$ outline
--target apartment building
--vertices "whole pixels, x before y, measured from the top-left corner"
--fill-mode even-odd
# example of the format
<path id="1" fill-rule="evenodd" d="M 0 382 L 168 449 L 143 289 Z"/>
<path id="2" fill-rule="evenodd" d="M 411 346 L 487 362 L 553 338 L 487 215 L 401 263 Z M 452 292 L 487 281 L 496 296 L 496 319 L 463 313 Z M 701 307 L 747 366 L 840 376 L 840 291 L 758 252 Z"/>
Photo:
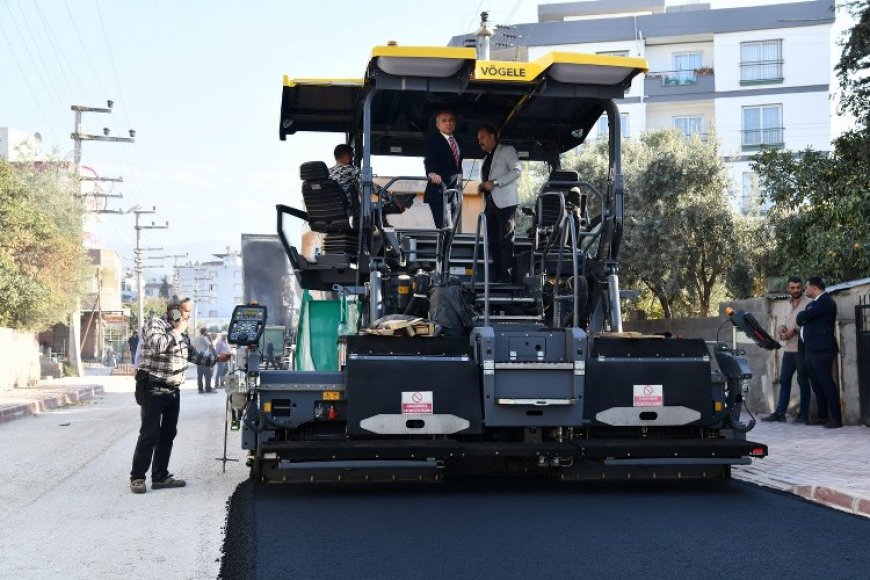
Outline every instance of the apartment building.
<path id="1" fill-rule="evenodd" d="M 226 252 L 213 254 L 216 259 L 207 261 L 178 265 L 175 270 L 173 284 L 173 291 L 180 296 L 190 297 L 194 304 L 194 323 L 199 326 L 223 328 L 229 321 L 234 307 L 243 302 L 243 284 L 240 253 L 227 247 Z"/>
<path id="2" fill-rule="evenodd" d="M 539 5 L 539 22 L 495 30 L 493 59 L 535 59 L 548 52 L 562 50 L 647 58 L 650 72 L 636 78 L 620 105 L 623 137 L 636 137 L 646 130 L 676 128 L 687 135 L 716 136 L 730 172 L 732 192 L 738 208 L 747 212 L 759 209 L 757 183 L 750 166 L 750 158 L 764 145 L 796 150 L 811 148 L 829 151 L 832 142 L 848 125 L 837 115 L 834 94 L 837 84 L 834 68 L 840 56 L 837 44 L 846 16 L 834 12 L 834 0 L 778 1 L 700 3 L 659 0 L 593 0 Z M 595 131 L 602 136 L 607 131 L 604 118 Z M 450 44 L 462 44 L 468 35 L 454 38 Z"/>

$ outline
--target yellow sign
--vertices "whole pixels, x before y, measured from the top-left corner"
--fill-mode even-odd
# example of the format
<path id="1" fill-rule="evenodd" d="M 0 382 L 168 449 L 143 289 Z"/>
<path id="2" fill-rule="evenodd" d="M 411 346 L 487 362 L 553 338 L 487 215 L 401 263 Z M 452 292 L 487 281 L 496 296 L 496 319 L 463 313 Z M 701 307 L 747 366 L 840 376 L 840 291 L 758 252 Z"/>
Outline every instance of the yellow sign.
<path id="1" fill-rule="evenodd" d="M 323 391 L 322 396 L 323 394 L 323 400 L 340 400 L 340 392 L 338 391 Z"/>
<path id="2" fill-rule="evenodd" d="M 488 80 L 507 81 L 528 82 L 533 80 L 540 74 L 543 69 L 538 63 L 524 63 L 500 61 L 476 61 L 474 69 L 473 78 L 477 80 Z"/>

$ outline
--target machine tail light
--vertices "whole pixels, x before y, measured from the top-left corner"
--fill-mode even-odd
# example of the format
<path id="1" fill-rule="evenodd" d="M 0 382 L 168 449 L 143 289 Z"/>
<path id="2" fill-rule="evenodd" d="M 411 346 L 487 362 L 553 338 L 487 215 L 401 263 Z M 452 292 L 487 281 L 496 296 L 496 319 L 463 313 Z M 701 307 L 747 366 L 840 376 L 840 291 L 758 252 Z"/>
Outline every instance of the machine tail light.
<path id="1" fill-rule="evenodd" d="M 750 453 L 751 456 L 756 457 L 762 457 L 766 456 L 766 450 L 762 447 L 757 447 L 752 449 Z"/>
<path id="2" fill-rule="evenodd" d="M 271 401 L 267 401 L 263 403 L 263 411 L 266 413 L 271 413 L 272 411 L 272 403 Z"/>

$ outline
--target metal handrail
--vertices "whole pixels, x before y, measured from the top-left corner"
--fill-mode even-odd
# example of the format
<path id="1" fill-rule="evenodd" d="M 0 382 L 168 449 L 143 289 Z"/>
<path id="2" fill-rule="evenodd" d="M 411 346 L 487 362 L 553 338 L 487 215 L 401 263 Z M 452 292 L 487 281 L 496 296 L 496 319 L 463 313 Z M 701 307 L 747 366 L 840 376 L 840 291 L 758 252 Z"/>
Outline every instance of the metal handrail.
<path id="1" fill-rule="evenodd" d="M 457 207 L 456 216 L 450 215 L 453 225 L 451 229 L 443 228 L 439 230 L 438 239 L 438 246 L 436 252 L 437 266 L 441 273 L 445 272 L 449 272 L 449 262 L 452 249 L 452 242 L 461 219 L 463 204 L 463 197 L 459 189 L 453 188 L 449 189 L 442 183 L 443 209 L 445 213 L 448 209 L 448 199 L 451 194 L 455 194 L 457 199 Z M 447 216 L 443 215 L 445 221 Z"/>
<path id="2" fill-rule="evenodd" d="M 484 276 L 484 323 L 485 327 L 489 327 L 489 252 L 488 237 L 487 218 L 485 212 L 481 212 L 478 216 L 475 234 L 475 241 L 472 264 L 472 272 L 471 281 L 473 286 L 476 280 L 478 248 L 480 244 L 481 223 L 483 225 L 483 242 Z"/>
<path id="3" fill-rule="evenodd" d="M 573 326 L 577 327 L 579 323 L 578 312 L 578 302 L 579 298 L 578 289 L 578 266 L 577 245 L 576 226 L 573 215 L 567 214 L 563 220 L 562 229 L 556 274 L 556 283 L 553 290 L 554 320 L 558 315 L 558 319 L 553 321 L 561 326 L 561 308 L 558 307 L 560 298 L 558 290 L 561 275 L 562 259 L 568 234 L 570 233 L 571 239 L 572 265 L 573 271 L 572 275 L 573 297 Z"/>

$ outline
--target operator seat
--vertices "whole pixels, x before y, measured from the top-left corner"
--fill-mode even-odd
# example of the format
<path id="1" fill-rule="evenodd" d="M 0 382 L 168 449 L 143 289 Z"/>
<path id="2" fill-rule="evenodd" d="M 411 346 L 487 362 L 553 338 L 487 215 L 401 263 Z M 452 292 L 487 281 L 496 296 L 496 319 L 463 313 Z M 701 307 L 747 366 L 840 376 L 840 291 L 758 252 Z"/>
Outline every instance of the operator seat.
<path id="1" fill-rule="evenodd" d="M 356 213 L 352 195 L 347 195 L 337 182 L 329 178 L 329 171 L 325 163 L 321 161 L 304 162 L 300 167 L 300 177 L 303 181 L 302 188 L 303 199 L 308 216 L 308 222 L 312 231 L 326 234 L 322 246 L 322 253 L 327 254 L 356 254 L 358 241 L 356 226 Z"/>

